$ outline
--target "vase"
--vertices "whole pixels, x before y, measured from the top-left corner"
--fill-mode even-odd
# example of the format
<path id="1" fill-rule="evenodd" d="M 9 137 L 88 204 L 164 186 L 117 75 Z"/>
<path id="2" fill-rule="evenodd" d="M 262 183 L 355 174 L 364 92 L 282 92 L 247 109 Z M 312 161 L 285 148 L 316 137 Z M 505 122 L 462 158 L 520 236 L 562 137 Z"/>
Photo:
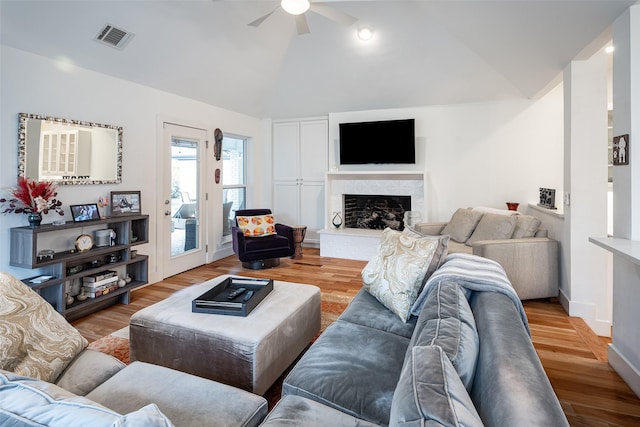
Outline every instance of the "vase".
<path id="1" fill-rule="evenodd" d="M 339 228 L 342 224 L 342 219 L 340 215 L 340 212 L 336 212 L 332 220 L 332 225 L 333 223 L 334 227 Z"/>
<path id="2" fill-rule="evenodd" d="M 508 210 L 515 211 L 519 210 L 518 209 L 519 203 L 513 202 L 506 202 L 506 204 L 508 208 Z"/>
<path id="3" fill-rule="evenodd" d="M 32 212 L 27 215 L 27 219 L 29 223 L 30 227 L 34 228 L 35 227 L 40 226 L 42 219 L 42 214 L 38 212 Z"/>

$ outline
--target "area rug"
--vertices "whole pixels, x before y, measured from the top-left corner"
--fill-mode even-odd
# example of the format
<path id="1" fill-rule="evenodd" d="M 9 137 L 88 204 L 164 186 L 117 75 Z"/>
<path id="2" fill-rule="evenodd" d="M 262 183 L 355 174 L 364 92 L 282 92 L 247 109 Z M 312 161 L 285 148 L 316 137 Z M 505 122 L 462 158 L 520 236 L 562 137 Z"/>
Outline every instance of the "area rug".
<path id="1" fill-rule="evenodd" d="M 130 361 L 129 350 L 129 328 L 125 327 L 109 335 L 90 343 L 88 348 L 108 354 L 120 360 L 127 365 Z M 321 329 L 316 338 L 331 324 L 341 315 L 353 297 L 346 295 L 327 294 L 323 293 L 321 301 Z M 286 371 L 263 396 L 268 400 L 270 410 L 280 398 L 282 383 L 288 371 Z"/>

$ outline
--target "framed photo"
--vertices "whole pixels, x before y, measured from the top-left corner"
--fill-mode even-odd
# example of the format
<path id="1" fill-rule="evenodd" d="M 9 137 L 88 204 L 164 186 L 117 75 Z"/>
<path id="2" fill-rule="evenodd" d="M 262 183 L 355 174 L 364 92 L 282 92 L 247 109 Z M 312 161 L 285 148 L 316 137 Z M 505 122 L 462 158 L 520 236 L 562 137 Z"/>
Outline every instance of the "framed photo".
<path id="1" fill-rule="evenodd" d="M 111 192 L 111 216 L 137 215 L 141 214 L 141 195 L 140 191 L 121 191 L 117 192 Z"/>
<path id="2" fill-rule="evenodd" d="M 97 220 L 101 219 L 99 213 L 97 204 L 93 204 L 73 205 L 70 206 L 73 219 L 74 222 L 80 222 Z"/>
<path id="3" fill-rule="evenodd" d="M 623 134 L 625 135 L 613 136 L 613 166 L 624 165 L 629 165 L 629 155 L 630 145 L 629 134 Z"/>

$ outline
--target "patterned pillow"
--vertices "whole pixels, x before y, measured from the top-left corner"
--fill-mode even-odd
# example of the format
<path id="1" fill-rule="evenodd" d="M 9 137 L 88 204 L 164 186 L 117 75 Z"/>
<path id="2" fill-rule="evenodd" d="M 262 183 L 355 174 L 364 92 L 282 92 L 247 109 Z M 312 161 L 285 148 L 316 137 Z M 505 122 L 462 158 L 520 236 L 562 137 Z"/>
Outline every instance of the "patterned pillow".
<path id="1" fill-rule="evenodd" d="M 266 214 L 268 215 L 246 216 L 237 216 L 236 218 L 238 226 L 245 236 L 250 237 L 262 237 L 276 234 L 275 226 L 275 222 L 273 214 Z"/>
<path id="2" fill-rule="evenodd" d="M 450 235 L 431 236 L 423 234 L 408 225 L 404 227 L 403 234 L 417 239 L 436 240 L 438 241 L 438 246 L 429 266 L 427 273 L 424 280 L 425 282 L 444 262 L 448 254 L 448 244 L 450 239 Z"/>
<path id="3" fill-rule="evenodd" d="M 46 301 L 21 281 L 6 273 L 0 273 L 0 368 L 18 374 L 50 382 L 54 382 L 70 361 L 88 345 L 87 340 L 72 326 Z"/>
<path id="4" fill-rule="evenodd" d="M 383 232 L 380 244 L 377 252 L 362 271 L 363 286 L 366 290 L 404 322 L 408 319 L 410 310 L 417 297 L 422 286 L 430 264 L 439 244 L 438 240 L 417 239 L 387 228 Z"/>

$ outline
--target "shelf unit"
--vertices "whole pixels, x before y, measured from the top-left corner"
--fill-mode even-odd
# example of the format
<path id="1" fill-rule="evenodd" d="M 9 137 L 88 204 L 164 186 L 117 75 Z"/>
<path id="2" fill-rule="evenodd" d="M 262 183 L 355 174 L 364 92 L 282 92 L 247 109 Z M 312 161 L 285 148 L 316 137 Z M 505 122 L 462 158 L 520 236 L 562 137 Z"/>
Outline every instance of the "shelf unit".
<path id="1" fill-rule="evenodd" d="M 148 243 L 149 221 L 148 215 L 137 215 L 107 218 L 95 221 L 79 222 L 68 222 L 58 225 L 49 224 L 36 227 L 15 227 L 10 230 L 10 265 L 28 269 L 39 269 L 39 274 L 22 280 L 50 303 L 69 320 L 76 319 L 116 303 L 128 304 L 131 290 L 147 284 L 148 280 L 148 256 L 139 254 L 132 256 L 135 246 Z M 78 301 L 76 297 L 71 305 L 66 304 L 67 289 L 72 287 L 74 281 L 79 281 L 79 288 L 85 276 L 103 272 L 108 270 L 116 270 L 120 278 L 128 274 L 133 280 L 125 286 L 102 296 Z M 116 232 L 115 244 L 111 246 L 96 247 L 84 252 L 76 252 L 74 246 L 76 237 L 81 234 L 89 234 L 93 236 L 95 230 L 112 229 Z M 42 275 L 54 276 L 47 281 L 35 284 L 29 281 Z M 37 255 L 43 249 L 50 249 L 54 251 L 53 257 Z M 108 261 L 115 254 L 115 262 Z"/>

